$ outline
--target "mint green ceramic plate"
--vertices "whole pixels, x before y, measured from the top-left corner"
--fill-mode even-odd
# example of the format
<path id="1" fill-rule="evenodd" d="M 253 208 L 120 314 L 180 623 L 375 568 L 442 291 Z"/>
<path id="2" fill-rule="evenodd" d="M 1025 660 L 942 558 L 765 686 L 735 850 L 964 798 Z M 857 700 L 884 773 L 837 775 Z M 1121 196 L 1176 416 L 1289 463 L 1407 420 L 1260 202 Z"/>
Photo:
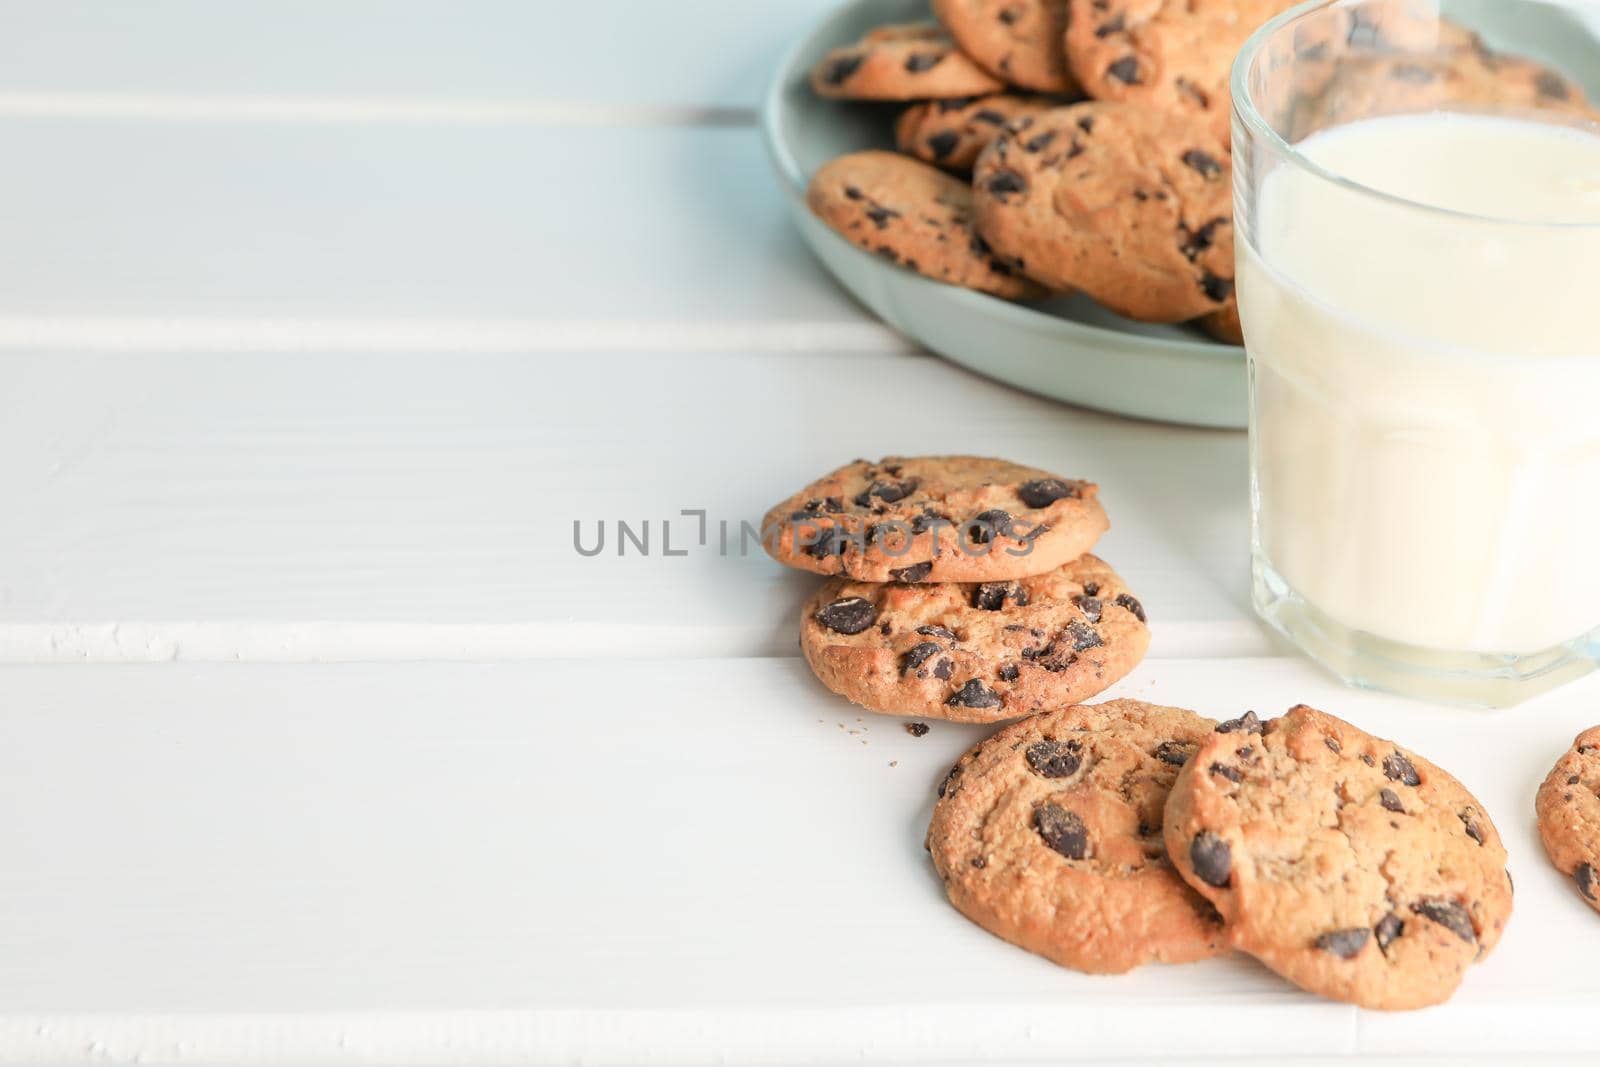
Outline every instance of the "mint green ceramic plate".
<path id="1" fill-rule="evenodd" d="M 809 177 L 831 158 L 864 148 L 892 148 L 893 106 L 842 103 L 818 99 L 806 84 L 809 70 L 828 50 L 856 39 L 870 27 L 929 18 L 926 0 L 853 0 L 824 19 L 781 65 L 765 103 L 764 126 L 769 149 L 796 222 L 810 247 L 841 284 L 890 325 L 935 352 L 983 374 L 1039 394 L 1106 411 L 1164 421 L 1214 427 L 1243 428 L 1247 422 L 1244 349 L 1214 343 L 1189 327 L 1145 325 L 1120 318 L 1081 296 L 1024 306 L 931 281 L 860 250 L 814 218 L 803 201 Z"/>

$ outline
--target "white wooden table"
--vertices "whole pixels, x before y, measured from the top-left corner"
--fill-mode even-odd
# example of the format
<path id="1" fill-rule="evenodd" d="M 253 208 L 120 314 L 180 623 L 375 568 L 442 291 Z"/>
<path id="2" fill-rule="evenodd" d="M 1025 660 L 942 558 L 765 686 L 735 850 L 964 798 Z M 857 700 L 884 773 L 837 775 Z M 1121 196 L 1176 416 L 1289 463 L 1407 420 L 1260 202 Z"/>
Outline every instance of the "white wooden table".
<path id="1" fill-rule="evenodd" d="M 1542 861 L 1531 827 L 1531 789 L 1600 697 L 1583 684 L 1510 716 L 1469 715 L 1345 691 L 1268 640 L 1248 612 L 1244 436 L 1139 424 L 1036 400 L 914 351 L 839 293 L 790 233 L 752 123 L 772 60 L 827 0 L 588 5 L 538 0 L 0 1 L 0 944 L 0 1063 L 1015 1063 L 1104 1058 L 1596 1056 L 1600 1033 L 1572 1019 L 1595 1008 L 1600 927 Z M 1142 595 L 1156 626 L 1152 658 L 1118 691 L 1223 714 L 1313 701 L 1416 745 L 1462 774 L 1495 813 L 1513 848 L 1519 913 L 1503 946 L 1447 1008 L 1394 1018 L 1315 1001 L 1239 959 L 1095 980 L 1053 968 L 972 928 L 946 905 L 920 847 L 935 782 L 979 730 L 939 725 L 923 740 L 827 695 L 795 656 L 795 615 L 813 580 L 715 547 L 717 522 L 753 521 L 798 483 L 854 456 L 939 450 L 1000 455 L 1100 481 L 1116 526 L 1102 550 Z M 572 535 L 603 520 L 653 523 L 652 555 L 580 557 Z M 705 510 L 712 544 L 665 557 L 660 524 L 682 545 L 696 524 L 681 512 Z"/>

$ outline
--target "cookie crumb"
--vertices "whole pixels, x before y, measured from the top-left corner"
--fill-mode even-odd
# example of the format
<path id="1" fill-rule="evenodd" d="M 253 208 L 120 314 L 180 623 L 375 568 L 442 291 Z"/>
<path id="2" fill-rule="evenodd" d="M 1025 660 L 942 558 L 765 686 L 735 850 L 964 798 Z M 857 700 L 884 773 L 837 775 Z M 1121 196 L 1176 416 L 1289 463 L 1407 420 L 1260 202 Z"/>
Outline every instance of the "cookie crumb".
<path id="1" fill-rule="evenodd" d="M 920 738 L 928 734 L 931 728 L 928 724 L 921 722 L 912 722 L 905 724 L 905 731 L 912 736 Z"/>
<path id="2" fill-rule="evenodd" d="M 888 765 L 889 767 L 894 768 L 898 767 L 898 760 L 894 761 L 890 761 Z"/>

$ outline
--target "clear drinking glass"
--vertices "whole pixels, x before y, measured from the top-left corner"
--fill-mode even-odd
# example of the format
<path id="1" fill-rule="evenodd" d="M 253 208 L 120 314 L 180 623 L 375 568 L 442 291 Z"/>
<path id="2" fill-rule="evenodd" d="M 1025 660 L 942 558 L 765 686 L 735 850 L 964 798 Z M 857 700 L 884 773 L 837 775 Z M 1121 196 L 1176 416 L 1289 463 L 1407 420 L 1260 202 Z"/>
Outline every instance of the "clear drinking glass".
<path id="1" fill-rule="evenodd" d="M 1232 75 L 1239 303 L 1250 364 L 1254 595 L 1259 614 L 1304 650 L 1352 682 L 1455 703 L 1506 707 L 1593 669 L 1600 652 L 1600 131 L 1580 81 L 1600 77 L 1596 24 L 1573 8 L 1529 0 L 1432 3 L 1413 0 L 1337 0 L 1304 5 L 1265 25 L 1244 47 Z"/>

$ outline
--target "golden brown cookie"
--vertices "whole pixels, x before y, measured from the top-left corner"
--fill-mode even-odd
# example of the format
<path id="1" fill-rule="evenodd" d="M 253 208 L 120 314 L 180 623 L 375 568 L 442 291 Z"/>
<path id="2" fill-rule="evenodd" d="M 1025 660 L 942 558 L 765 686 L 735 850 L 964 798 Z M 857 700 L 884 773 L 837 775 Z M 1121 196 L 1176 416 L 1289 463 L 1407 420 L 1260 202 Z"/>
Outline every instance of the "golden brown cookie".
<path id="1" fill-rule="evenodd" d="M 1196 324 L 1207 334 L 1216 340 L 1233 345 L 1244 345 L 1242 326 L 1236 301 L 1230 301 L 1225 308 L 1196 320 Z"/>
<path id="2" fill-rule="evenodd" d="M 1294 5 L 1297 0 L 1073 0 L 1065 39 L 1069 65 L 1086 94 L 1097 99 L 1136 103 L 1169 112 L 1186 113 L 1202 118 L 1217 137 L 1226 140 L 1230 113 L 1229 77 L 1233 59 L 1248 37 L 1270 18 Z"/>
<path id="3" fill-rule="evenodd" d="M 1593 908 L 1600 911 L 1600 726 L 1581 733 L 1566 754 L 1559 760 L 1538 791 L 1536 805 L 1539 832 L 1548 857 L 1561 873 L 1571 877 L 1581 897 Z"/>
<path id="4" fill-rule="evenodd" d="M 1117 700 L 1097 706 L 1068 708 L 1036 716 L 1004 729 L 966 754 L 942 784 L 926 843 L 953 904 L 972 921 L 1001 938 L 1065 966 L 1092 973 L 1122 973 L 1148 962 L 1189 962 L 1225 952 L 1220 920 L 1212 907 L 1177 877 L 1165 853 L 1161 829 L 1165 800 L 1179 769 L 1216 724 L 1185 710 Z"/>
<path id="5" fill-rule="evenodd" d="M 934 24 L 913 24 L 882 27 L 870 32 L 859 42 L 830 52 L 812 71 L 811 84 L 817 95 L 838 99 L 898 101 L 952 98 L 987 94 L 1002 90 L 1006 86 L 959 51 L 947 33 Z"/>
<path id="6" fill-rule="evenodd" d="M 1547 66 L 1525 59 L 1474 48 L 1463 48 L 1452 51 L 1423 54 L 1348 55 L 1330 66 L 1320 93 L 1303 101 L 1296 115 L 1295 136 L 1306 136 L 1324 128 L 1371 117 L 1446 109 L 1509 111 L 1545 110 L 1577 116 L 1594 116 L 1588 101 L 1579 86 Z"/>
<path id="7" fill-rule="evenodd" d="M 1005 94 L 984 97 L 923 102 L 911 106 L 902 113 L 896 124 L 896 144 L 901 152 L 952 171 L 968 173 L 981 151 L 997 137 L 1008 122 L 1026 115 L 1038 115 L 1060 105 L 1044 98 Z"/>
<path id="8" fill-rule="evenodd" d="M 1181 322 L 1226 309 L 1234 294 L 1231 161 L 1227 148 L 1204 125 L 1190 118 L 1128 104 L 1091 102 L 1016 121 L 981 155 L 973 173 L 977 229 L 994 251 L 1046 286 L 1063 289 L 1079 288 L 1111 310 L 1145 322 Z"/>
<path id="9" fill-rule="evenodd" d="M 933 0 L 933 13 L 951 34 L 960 49 L 992 74 L 1017 87 L 1043 92 L 1068 93 L 1077 90 L 1067 65 L 1064 47 L 1068 13 L 1067 0 Z"/>
<path id="10" fill-rule="evenodd" d="M 981 582 L 1010 580 L 1046 573 L 1090 551 L 1109 525 L 1095 485 L 1001 460 L 964 456 L 889 457 L 874 463 L 861 459 L 823 477 L 770 510 L 763 521 L 763 545 L 773 558 L 788 566 L 827 575 L 841 575 L 867 582 Z"/>
<path id="11" fill-rule="evenodd" d="M 866 708 L 883 713 L 967 722 L 996 722 L 1076 703 L 1097 695 L 1128 674 L 1142 660 L 1150 641 L 1144 608 L 1110 567 L 1090 554 L 1045 574 L 1017 580 L 985 583 L 883 584 L 834 579 L 817 592 L 801 610 L 801 649 L 817 677 L 833 691 Z"/>
<path id="12" fill-rule="evenodd" d="M 856 246 L 931 279 L 1012 299 L 1035 299 L 1044 295 L 1044 290 L 994 254 L 972 229 L 972 193 L 969 185 L 933 167 L 895 152 L 867 151 L 844 156 L 827 164 L 813 177 L 807 196 L 812 212 Z"/>
<path id="13" fill-rule="evenodd" d="M 1264 724 L 1252 714 L 1219 727 L 1180 774 L 1167 803 L 1164 840 L 1180 875 L 1215 904 L 1228 925 L 1231 943 L 1301 987 L 1330 998 L 1376 1009 L 1413 1009 L 1443 1002 L 1453 994 L 1468 967 L 1488 954 L 1499 940 L 1513 905 L 1502 840 L 1481 804 L 1454 778 L 1425 759 L 1322 712 L 1303 706 Z"/>

